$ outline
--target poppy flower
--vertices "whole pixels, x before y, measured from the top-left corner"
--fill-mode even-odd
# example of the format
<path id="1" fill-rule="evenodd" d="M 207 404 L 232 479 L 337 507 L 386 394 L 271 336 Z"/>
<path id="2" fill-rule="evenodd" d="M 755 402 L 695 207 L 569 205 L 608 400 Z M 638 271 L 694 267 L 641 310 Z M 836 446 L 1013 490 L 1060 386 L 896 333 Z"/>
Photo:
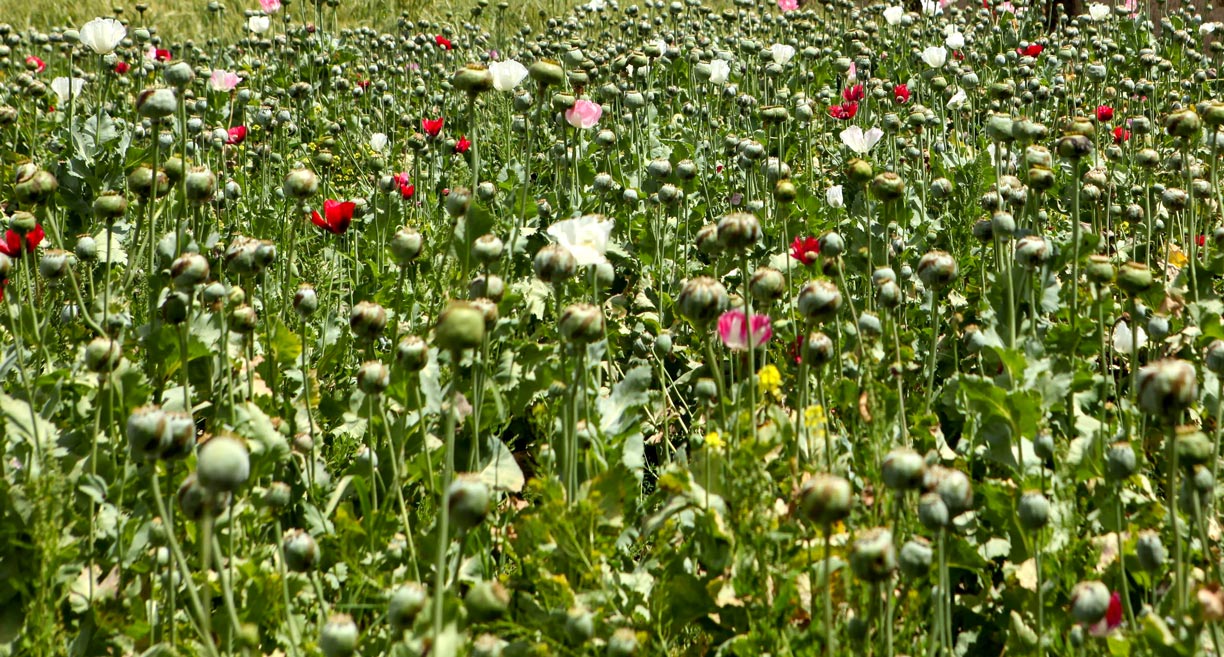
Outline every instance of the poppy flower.
<path id="1" fill-rule="evenodd" d="M 31 253 L 35 250 L 45 237 L 45 233 L 40 223 L 22 239 L 22 235 L 11 229 L 7 230 L 4 237 L 4 242 L 0 244 L 0 252 L 12 258 L 17 258 L 21 256 L 26 247 Z"/>
<path id="2" fill-rule="evenodd" d="M 842 95 L 843 99 L 847 102 L 858 102 L 865 99 L 865 92 L 862 84 L 856 84 L 843 90 Z"/>
<path id="3" fill-rule="evenodd" d="M 437 35 L 434 42 L 445 50 L 453 50 L 453 45 L 451 41 L 445 37 L 441 35 Z"/>
<path id="4" fill-rule="evenodd" d="M 399 191 L 402 199 L 406 200 L 412 198 L 415 192 L 415 187 L 411 183 L 407 172 L 393 174 L 392 178 Z"/>
<path id="5" fill-rule="evenodd" d="M 425 119 L 423 118 L 421 122 L 422 128 L 429 137 L 437 137 L 444 125 L 444 118 L 440 118 L 434 119 Z"/>
<path id="6" fill-rule="evenodd" d="M 767 342 L 772 335 L 771 319 L 766 315 L 753 314 L 750 319 L 743 310 L 736 309 L 725 312 L 718 320 L 718 334 L 723 344 L 733 351 L 743 351 L 751 347 L 759 347 Z"/>
<path id="7" fill-rule="evenodd" d="M 145 54 L 146 59 L 154 60 L 160 62 L 166 62 L 171 60 L 172 58 L 171 52 L 167 49 L 161 49 L 154 46 L 150 46 Z"/>
<path id="8" fill-rule="evenodd" d="M 898 84 L 893 87 L 894 102 L 898 104 L 905 104 L 911 99 L 911 93 L 906 84 Z"/>
<path id="9" fill-rule="evenodd" d="M 245 139 L 247 135 L 247 128 L 242 125 L 229 128 L 227 132 L 229 134 L 224 144 L 231 145 L 237 145 L 242 143 Z"/>
<path id="10" fill-rule="evenodd" d="M 1103 123 L 1113 120 L 1114 112 L 1113 108 L 1107 105 L 1101 105 L 1096 108 L 1095 114 L 1098 121 Z"/>
<path id="11" fill-rule="evenodd" d="M 322 217 L 317 210 L 313 211 L 311 219 L 315 225 L 333 234 L 344 234 L 348 229 L 351 223 L 356 205 L 351 201 L 341 202 L 329 199 L 324 202 L 324 212 Z"/>
<path id="12" fill-rule="evenodd" d="M 801 262 L 805 265 L 809 266 L 816 262 L 820 251 L 820 243 L 819 239 L 813 236 L 804 237 L 796 236 L 791 245 L 791 251 L 790 255 Z"/>
<path id="13" fill-rule="evenodd" d="M 130 64 L 124 61 L 120 61 L 115 64 L 114 69 L 115 73 L 122 75 L 127 74 L 130 69 Z"/>
<path id="14" fill-rule="evenodd" d="M 1198 234 L 1195 239 L 1197 246 L 1201 248 L 1205 247 L 1206 239 L 1205 234 Z"/>
<path id="15" fill-rule="evenodd" d="M 460 154 L 467 152 L 471 146 L 471 141 L 466 138 L 465 136 L 461 136 L 454 146 L 454 152 Z"/>
<path id="16" fill-rule="evenodd" d="M 1031 44 L 1025 47 L 1019 47 L 1015 50 L 1019 55 L 1033 57 L 1037 57 L 1043 52 L 1044 48 L 1041 44 Z"/>
<path id="17" fill-rule="evenodd" d="M 1122 624 L 1123 616 L 1123 607 L 1120 594 L 1115 590 L 1111 595 L 1108 607 L 1105 616 L 1098 622 L 1088 628 L 1091 635 L 1099 637 L 1107 636 L 1112 630 L 1118 627 Z"/>
<path id="18" fill-rule="evenodd" d="M 44 61 L 36 56 L 31 55 L 26 57 L 25 64 L 36 73 L 41 73 L 46 69 L 46 65 Z"/>
<path id="19" fill-rule="evenodd" d="M 965 56 L 962 51 L 958 50 L 954 50 L 952 53 L 953 58 L 959 61 L 963 61 Z"/>
<path id="20" fill-rule="evenodd" d="M 1120 144 L 1128 140 L 1131 136 L 1131 132 L 1122 126 L 1118 126 L 1113 129 L 1112 133 L 1115 144 Z"/>
<path id="21" fill-rule="evenodd" d="M 858 102 L 846 102 L 840 105 L 829 106 L 828 111 L 830 116 L 835 119 L 842 120 L 847 120 L 852 119 L 858 112 Z"/>

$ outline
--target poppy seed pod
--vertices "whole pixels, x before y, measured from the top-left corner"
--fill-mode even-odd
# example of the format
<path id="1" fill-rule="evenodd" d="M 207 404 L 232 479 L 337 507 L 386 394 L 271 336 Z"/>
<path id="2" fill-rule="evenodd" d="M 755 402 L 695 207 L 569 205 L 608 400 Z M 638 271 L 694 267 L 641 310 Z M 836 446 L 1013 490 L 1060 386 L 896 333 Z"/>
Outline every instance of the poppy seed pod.
<path id="1" fill-rule="evenodd" d="M 306 169 L 295 169 L 286 176 L 283 186 L 284 193 L 292 199 L 301 200 L 308 199 L 318 191 L 318 178 L 313 171 Z"/>
<path id="2" fill-rule="evenodd" d="M 282 544 L 286 569 L 295 572 L 309 572 L 317 566 L 321 555 L 317 542 L 309 533 L 300 529 L 291 529 L 285 533 Z"/>
<path id="3" fill-rule="evenodd" d="M 872 165 L 868 162 L 860 158 L 853 158 L 847 165 L 846 175 L 852 182 L 863 183 L 873 180 L 874 172 Z"/>
<path id="4" fill-rule="evenodd" d="M 1168 557 L 1168 553 L 1158 533 L 1154 531 L 1149 530 L 1140 533 L 1136 542 L 1135 551 L 1141 568 L 1148 572 L 1155 572 L 1163 568 Z"/>
<path id="5" fill-rule="evenodd" d="M 1198 382 L 1194 366 L 1189 362 L 1177 359 L 1163 359 L 1142 367 L 1138 374 L 1138 400 L 1140 409 L 1151 415 L 1174 419 L 1184 410 L 1190 407 L 1198 397 Z"/>
<path id="6" fill-rule="evenodd" d="M 732 250 L 740 250 L 748 248 L 760 240 L 762 234 L 759 221 L 755 215 L 745 212 L 736 212 L 725 215 L 718 223 L 718 240 L 723 247 Z"/>
<path id="7" fill-rule="evenodd" d="M 562 283 L 575 275 L 577 262 L 573 254 L 563 246 L 556 244 L 547 244 L 538 251 L 533 260 L 533 266 L 536 276 L 545 283 L 552 284 Z"/>
<path id="8" fill-rule="evenodd" d="M 449 194 L 447 194 L 444 203 L 444 207 L 448 215 L 454 218 L 465 216 L 471 205 L 471 191 L 464 187 L 452 188 Z"/>
<path id="9" fill-rule="evenodd" d="M 798 311 L 811 322 L 821 322 L 832 318 L 839 310 L 842 305 L 843 299 L 840 291 L 836 284 L 828 280 L 822 279 L 810 281 L 804 284 L 798 294 L 796 303 Z"/>
<path id="10" fill-rule="evenodd" d="M 677 306 L 683 316 L 691 322 L 699 326 L 703 326 L 718 317 L 727 307 L 730 301 L 726 288 L 718 281 L 710 277 L 702 276 L 690 280 L 686 282 L 676 300 Z"/>
<path id="11" fill-rule="evenodd" d="M 112 371 L 118 364 L 122 356 L 122 345 L 118 341 L 105 337 L 96 337 L 84 349 L 84 361 L 86 366 L 91 372 L 104 373 Z"/>
<path id="12" fill-rule="evenodd" d="M 357 380 L 358 388 L 365 394 L 369 396 L 377 396 L 385 392 L 390 383 L 390 370 L 380 361 L 368 361 L 359 368 L 357 374 Z"/>
<path id="13" fill-rule="evenodd" d="M 759 267 L 750 279 L 750 291 L 753 298 L 768 301 L 774 301 L 780 298 L 786 291 L 786 277 L 778 270 L 771 267 Z"/>
<path id="14" fill-rule="evenodd" d="M 797 188 L 791 180 L 787 179 L 782 179 L 777 182 L 774 191 L 774 199 L 780 203 L 789 203 L 794 201 L 797 197 L 798 192 Z"/>
<path id="15" fill-rule="evenodd" d="M 464 598 L 464 606 L 471 618 L 480 622 L 487 622 L 498 618 L 505 614 L 509 607 L 510 599 L 510 592 L 498 581 L 483 580 L 473 585 L 468 591 Z"/>
<path id="16" fill-rule="evenodd" d="M 1151 288 L 1154 284 L 1153 276 L 1148 266 L 1137 262 L 1127 262 L 1120 267 L 1117 273 L 1117 284 L 1121 290 L 1131 296 L 1139 295 Z"/>
<path id="17" fill-rule="evenodd" d="M 923 494 L 919 499 L 918 512 L 919 520 L 924 527 L 933 531 L 942 529 L 947 527 L 950 521 L 950 513 L 941 496 L 933 492 Z"/>
<path id="18" fill-rule="evenodd" d="M 1108 256 L 1097 254 L 1093 254 L 1090 258 L 1085 269 L 1088 280 L 1097 285 L 1106 285 L 1113 282 L 1115 275 L 1115 270 L 1113 265 Z"/>
<path id="19" fill-rule="evenodd" d="M 1078 583 L 1073 589 L 1071 595 L 1071 615 L 1078 622 L 1084 625 L 1093 625 L 1100 621 L 1105 615 L 1109 607 L 1111 595 L 1107 586 L 1099 581 L 1087 581 Z"/>
<path id="20" fill-rule="evenodd" d="M 67 274 L 70 266 L 75 257 L 72 253 L 61 249 L 51 249 L 44 252 L 40 258 L 38 266 L 39 274 L 44 278 L 50 280 L 57 280 Z"/>
<path id="21" fill-rule="evenodd" d="M 386 310 L 380 305 L 367 301 L 361 301 L 352 309 L 350 317 L 350 327 L 355 337 L 365 340 L 374 340 L 381 336 L 387 324 L 387 317 Z"/>
<path id="22" fill-rule="evenodd" d="M 548 59 L 539 59 L 528 67 L 528 75 L 542 87 L 559 85 L 564 83 L 565 79 L 565 73 L 563 68 L 558 62 Z"/>
<path id="23" fill-rule="evenodd" d="M 127 201 L 125 197 L 118 192 L 112 191 L 105 192 L 93 201 L 92 208 L 95 217 L 108 223 L 112 223 L 126 213 L 127 207 Z"/>
<path id="24" fill-rule="evenodd" d="M 1017 507 L 1017 512 L 1021 525 L 1030 531 L 1043 529 L 1048 523 L 1050 514 L 1050 503 L 1047 497 L 1039 491 L 1029 491 L 1022 494 Z"/>
<path id="25" fill-rule="evenodd" d="M 797 493 L 794 513 L 809 523 L 826 528 L 848 516 L 853 506 L 854 498 L 851 484 L 843 478 L 833 475 L 820 474 L 813 477 L 804 482 Z"/>
<path id="26" fill-rule="evenodd" d="M 14 187 L 14 191 L 18 200 L 24 203 L 38 204 L 43 203 L 50 199 L 58 189 L 58 179 L 51 173 L 42 169 L 34 169 L 27 175 L 20 175 Z"/>
<path id="27" fill-rule="evenodd" d="M 1211 342 L 1206 349 L 1203 362 L 1205 367 L 1210 371 L 1218 375 L 1224 375 L 1224 340 L 1216 339 Z"/>
<path id="28" fill-rule="evenodd" d="M 1136 454 L 1129 442 L 1118 442 L 1109 446 L 1105 456 L 1105 474 L 1109 480 L 1117 482 L 1125 480 L 1132 476 L 1137 468 Z"/>
<path id="29" fill-rule="evenodd" d="M 505 285 L 503 280 L 499 276 L 492 274 L 483 274 L 474 278 L 469 285 L 469 295 L 471 299 L 483 298 L 487 298 L 495 303 L 500 303 L 505 293 Z"/>
<path id="30" fill-rule="evenodd" d="M 926 468 L 926 463 L 924 458 L 914 450 L 906 448 L 898 448 L 891 451 L 882 462 L 881 469 L 883 481 L 888 488 L 897 491 L 915 490 L 921 487 L 924 483 Z"/>
<path id="31" fill-rule="evenodd" d="M 318 645 L 324 657 L 350 657 L 356 652 L 359 636 L 359 631 L 351 616 L 344 614 L 336 614 L 331 616 L 321 628 Z"/>
<path id="32" fill-rule="evenodd" d="M 706 224 L 699 228 L 694 238 L 695 244 L 699 252 L 711 256 L 717 255 L 723 252 L 723 246 L 718 240 L 718 229 L 716 224 Z"/>
<path id="33" fill-rule="evenodd" d="M 398 631 L 404 631 L 411 628 L 415 620 L 425 608 L 429 599 L 428 593 L 425 587 L 418 583 L 410 582 L 397 587 L 390 596 L 387 609 L 387 620 Z"/>
<path id="34" fill-rule="evenodd" d="M 566 308 L 559 321 L 559 328 L 562 336 L 568 341 L 584 345 L 602 339 L 604 332 L 604 320 L 602 312 L 598 307 L 588 303 L 577 303 Z"/>
<path id="35" fill-rule="evenodd" d="M 161 453 L 163 437 L 166 432 L 167 421 L 165 412 L 159 407 L 151 405 L 145 405 L 137 408 L 129 415 L 125 425 L 125 433 L 131 453 L 136 459 L 153 460 L 159 458 Z"/>
<path id="36" fill-rule="evenodd" d="M 422 338 L 413 334 L 402 338 L 396 348 L 395 358 L 397 366 L 402 368 L 409 372 L 420 372 L 428 363 L 428 346 Z"/>
<path id="37" fill-rule="evenodd" d="M 167 88 L 150 88 L 143 91 L 137 96 L 136 103 L 137 112 L 144 117 L 156 120 L 171 116 L 176 110 L 178 101 L 174 90 Z"/>
<path id="38" fill-rule="evenodd" d="M 486 266 L 498 260 L 503 255 L 504 245 L 501 239 L 494 235 L 490 234 L 485 234 L 474 241 L 471 248 L 472 256 L 482 265 Z"/>
<path id="39" fill-rule="evenodd" d="M 207 280 L 210 272 L 210 267 L 207 258 L 197 253 L 186 253 L 174 261 L 171 267 L 171 275 L 176 289 L 185 291 L 190 290 Z"/>
<path id="40" fill-rule="evenodd" d="M 1059 156 L 1071 160 L 1077 160 L 1089 156 L 1093 151 L 1093 145 L 1090 138 L 1079 134 L 1072 134 L 1061 137 L 1056 144 L 1056 150 Z"/>
<path id="41" fill-rule="evenodd" d="M 169 191 L 170 185 L 169 179 L 163 171 L 159 171 L 154 174 L 153 169 L 143 165 L 136 168 L 128 175 L 127 182 L 129 190 L 133 191 L 143 198 L 147 198 L 154 193 L 154 184 L 156 180 L 156 195 L 160 197 Z"/>
<path id="42" fill-rule="evenodd" d="M 927 470 L 927 487 L 941 497 L 951 517 L 955 517 L 971 509 L 974 499 L 971 481 L 965 473 L 959 470 L 938 466 Z"/>
<path id="43" fill-rule="evenodd" d="M 196 473 L 202 485 L 213 492 L 232 493 L 245 484 L 250 474 L 249 454 L 245 445 L 238 439 L 226 436 L 215 436 L 200 447 L 198 452 Z"/>
<path id="44" fill-rule="evenodd" d="M 74 253 L 78 259 L 89 262 L 95 261 L 98 255 L 97 242 L 92 236 L 86 234 L 78 236 L 76 244 L 74 247 Z"/>
<path id="45" fill-rule="evenodd" d="M 804 362 L 813 367 L 820 368 L 832 361 L 835 352 L 833 343 L 829 336 L 821 332 L 812 332 L 807 335 L 801 348 L 801 354 Z"/>
<path id="46" fill-rule="evenodd" d="M 911 579 L 921 579 L 929 573 L 933 560 L 934 552 L 928 540 L 921 537 L 917 537 L 904 543 L 899 552 L 899 564 L 901 573 Z"/>
<path id="47" fill-rule="evenodd" d="M 1209 462 L 1214 457 L 1214 444 L 1207 436 L 1193 425 L 1184 425 L 1176 428 L 1174 446 L 1180 466 L 1187 470 L 1192 470 L 1197 466 L 1201 466 Z"/>
<path id="48" fill-rule="evenodd" d="M 184 181 L 187 199 L 192 202 L 199 203 L 206 203 L 212 199 L 216 190 L 216 176 L 209 170 L 198 166 L 187 173 Z"/>
<path id="49" fill-rule="evenodd" d="M 1217 101 L 1213 100 L 1206 103 L 1201 112 L 1202 119 L 1206 125 L 1214 128 L 1218 128 L 1224 125 L 1224 102 Z"/>
<path id="50" fill-rule="evenodd" d="M 891 531 L 887 528 L 877 527 L 863 532 L 852 546 L 850 557 L 851 568 L 857 577 L 867 582 L 881 582 L 887 580 L 897 568 L 897 558 Z"/>
<path id="51" fill-rule="evenodd" d="M 248 334 L 255 330 L 258 324 L 258 315 L 253 307 L 244 303 L 235 306 L 229 316 L 229 328 L 233 331 L 240 334 Z"/>
<path id="52" fill-rule="evenodd" d="M 455 352 L 477 347 L 483 342 L 485 331 L 485 318 L 483 313 L 471 303 L 460 301 L 451 301 L 439 316 L 436 323 L 434 341 L 440 348 Z"/>
<path id="53" fill-rule="evenodd" d="M 839 233 L 830 231 L 822 235 L 819 239 L 819 253 L 830 258 L 835 258 L 839 256 L 844 252 L 845 242 L 843 238 Z"/>
<path id="54" fill-rule="evenodd" d="M 932 290 L 939 290 L 945 288 L 958 278 L 958 267 L 954 258 L 948 252 L 937 250 L 926 253 L 921 259 L 917 267 L 918 276 L 925 286 Z"/>
<path id="55" fill-rule="evenodd" d="M 1016 244 L 1015 256 L 1020 265 L 1028 269 L 1033 270 L 1040 268 L 1049 260 L 1051 249 L 1051 244 L 1046 238 L 1036 235 L 1026 235 L 1018 240 Z"/>
<path id="56" fill-rule="evenodd" d="M 478 64 L 469 63 L 455 73 L 452 79 L 452 83 L 455 88 L 472 96 L 491 90 L 494 82 L 492 74 L 486 67 Z"/>
<path id="57" fill-rule="evenodd" d="M 314 287 L 308 283 L 301 283 L 295 293 L 292 304 L 295 311 L 301 319 L 306 319 L 312 316 L 316 311 L 318 307 L 318 296 Z"/>
<path id="58" fill-rule="evenodd" d="M 402 227 L 392 236 L 389 247 L 399 266 L 406 266 L 419 257 L 423 247 L 423 235 L 413 227 Z"/>
<path id="59" fill-rule="evenodd" d="M 1167 134 L 1174 137 L 1191 138 L 1197 136 L 1202 130 L 1202 121 L 1198 114 L 1191 108 L 1185 108 L 1170 113 L 1166 119 L 1165 126 Z"/>
<path id="60" fill-rule="evenodd" d="M 190 85 L 195 78 L 195 71 L 190 65 L 185 62 L 178 62 L 166 68 L 163 73 L 163 77 L 167 83 L 181 90 Z"/>
<path id="61" fill-rule="evenodd" d="M 229 493 L 216 492 L 206 488 L 199 481 L 196 473 L 190 473 L 184 480 L 177 491 L 176 496 L 179 506 L 185 517 L 192 521 L 200 521 L 206 514 L 216 518 L 227 509 L 231 497 Z"/>

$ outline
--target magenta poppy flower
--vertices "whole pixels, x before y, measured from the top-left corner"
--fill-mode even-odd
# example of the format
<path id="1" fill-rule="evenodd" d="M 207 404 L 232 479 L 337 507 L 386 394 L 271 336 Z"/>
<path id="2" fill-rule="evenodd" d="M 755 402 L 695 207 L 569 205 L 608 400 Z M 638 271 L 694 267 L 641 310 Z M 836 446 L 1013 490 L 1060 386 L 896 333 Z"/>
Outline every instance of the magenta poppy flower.
<path id="1" fill-rule="evenodd" d="M 594 127 L 598 122 L 602 115 L 602 105 L 588 100 L 577 100 L 573 106 L 565 112 L 565 118 L 567 122 L 575 128 L 588 129 Z"/>
<path id="2" fill-rule="evenodd" d="M 736 309 L 725 312 L 720 317 L 718 323 L 718 333 L 723 344 L 732 350 L 737 351 L 747 350 L 750 345 L 755 348 L 767 343 L 772 335 L 771 319 L 766 315 L 752 314 L 750 322 L 745 311 Z"/>

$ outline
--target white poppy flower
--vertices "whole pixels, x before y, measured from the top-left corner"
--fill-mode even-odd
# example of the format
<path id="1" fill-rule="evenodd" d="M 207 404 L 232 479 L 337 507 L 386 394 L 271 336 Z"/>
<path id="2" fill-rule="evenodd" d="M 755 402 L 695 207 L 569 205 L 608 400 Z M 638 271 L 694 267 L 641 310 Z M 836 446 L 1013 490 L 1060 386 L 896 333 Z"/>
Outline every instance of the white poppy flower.
<path id="1" fill-rule="evenodd" d="M 388 137 L 385 133 L 377 132 L 372 134 L 369 140 L 369 145 L 372 150 L 380 153 L 384 151 L 388 143 Z"/>
<path id="2" fill-rule="evenodd" d="M 1101 21 L 1107 18 L 1110 13 L 1110 8 L 1108 5 L 1101 3 L 1093 3 L 1088 6 L 1089 17 L 1094 21 Z"/>
<path id="3" fill-rule="evenodd" d="M 1141 326 L 1133 334 L 1131 329 L 1126 321 L 1121 321 L 1114 328 L 1112 338 L 1112 344 L 1115 352 L 1129 359 L 1133 346 L 1132 340 L 1135 333 L 1137 333 L 1138 345 L 1138 349 L 1143 349 L 1147 342 L 1147 334 Z"/>
<path id="4" fill-rule="evenodd" d="M 837 185 L 829 188 L 826 192 L 826 200 L 829 205 L 834 208 L 840 208 L 844 207 L 843 189 L 842 185 Z"/>
<path id="5" fill-rule="evenodd" d="M 1202 24 L 1199 28 L 1200 34 L 1206 35 L 1213 34 L 1219 27 L 1221 23 L 1211 22 L 1207 22 Z"/>
<path id="6" fill-rule="evenodd" d="M 547 229 L 547 233 L 574 256 L 579 266 L 595 265 L 608 262 L 605 256 L 614 222 L 599 215 L 585 215 L 580 217 L 556 222 Z"/>
<path id="7" fill-rule="evenodd" d="M 792 59 L 796 52 L 795 48 L 789 45 L 776 43 L 769 47 L 774 61 L 774 62 L 783 66 Z"/>
<path id="8" fill-rule="evenodd" d="M 923 50 L 920 55 L 921 59 L 929 66 L 935 69 L 942 68 L 947 60 L 948 53 L 945 47 L 939 46 L 930 46 Z"/>
<path id="9" fill-rule="evenodd" d="M 98 54 L 108 54 L 114 51 L 127 35 L 126 28 L 117 20 L 113 18 L 96 18 L 87 22 L 79 31 L 80 42 Z"/>
<path id="10" fill-rule="evenodd" d="M 270 18 L 267 16 L 251 16 L 247 22 L 247 27 L 250 32 L 258 34 L 265 32 L 270 28 Z"/>
<path id="11" fill-rule="evenodd" d="M 951 99 L 950 98 L 946 106 L 949 109 L 959 109 L 965 105 L 967 101 L 967 95 L 963 89 L 958 89 Z"/>
<path id="12" fill-rule="evenodd" d="M 504 92 L 513 91 L 517 86 L 528 74 L 527 68 L 518 61 L 511 59 L 491 63 L 488 68 L 493 78 L 493 85 L 496 90 Z"/>
<path id="13" fill-rule="evenodd" d="M 958 50 L 964 47 L 965 43 L 964 35 L 960 31 L 953 30 L 946 36 L 945 43 L 947 47 L 954 50 Z"/>
<path id="14" fill-rule="evenodd" d="M 905 13 L 903 6 L 890 6 L 884 10 L 883 15 L 885 20 L 888 25 L 898 25 L 901 21 Z"/>
<path id="15" fill-rule="evenodd" d="M 73 97 L 79 95 L 86 81 L 85 79 L 77 78 L 57 77 L 51 83 L 51 88 L 58 98 L 61 104 L 66 103 Z"/>
<path id="16" fill-rule="evenodd" d="M 840 134 L 841 141 L 854 152 L 859 155 L 866 155 L 882 137 L 884 134 L 882 130 L 874 127 L 864 132 L 861 127 L 854 125 L 843 130 Z"/>
<path id="17" fill-rule="evenodd" d="M 710 82 L 717 84 L 723 84 L 727 82 L 730 72 L 730 67 L 728 62 L 720 59 L 716 59 L 710 62 Z"/>

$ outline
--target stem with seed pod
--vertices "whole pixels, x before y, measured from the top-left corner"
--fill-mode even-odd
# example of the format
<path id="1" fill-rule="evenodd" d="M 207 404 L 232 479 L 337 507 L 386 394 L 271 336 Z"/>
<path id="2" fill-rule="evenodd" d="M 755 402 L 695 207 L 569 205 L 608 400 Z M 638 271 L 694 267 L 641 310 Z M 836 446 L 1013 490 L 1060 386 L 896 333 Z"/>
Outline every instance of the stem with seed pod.
<path id="1" fill-rule="evenodd" d="M 438 529 L 435 569 L 435 582 L 433 598 L 433 636 L 435 641 L 441 636 L 443 625 L 444 598 L 446 589 L 447 551 L 449 544 L 450 517 L 449 506 L 446 496 L 454 473 L 454 455 L 456 424 L 457 420 L 455 406 L 457 372 L 449 383 L 443 415 L 443 432 L 445 441 L 444 470 L 441 484 Z M 462 354 L 457 350 L 452 350 L 451 355 L 453 367 L 457 368 Z"/>

